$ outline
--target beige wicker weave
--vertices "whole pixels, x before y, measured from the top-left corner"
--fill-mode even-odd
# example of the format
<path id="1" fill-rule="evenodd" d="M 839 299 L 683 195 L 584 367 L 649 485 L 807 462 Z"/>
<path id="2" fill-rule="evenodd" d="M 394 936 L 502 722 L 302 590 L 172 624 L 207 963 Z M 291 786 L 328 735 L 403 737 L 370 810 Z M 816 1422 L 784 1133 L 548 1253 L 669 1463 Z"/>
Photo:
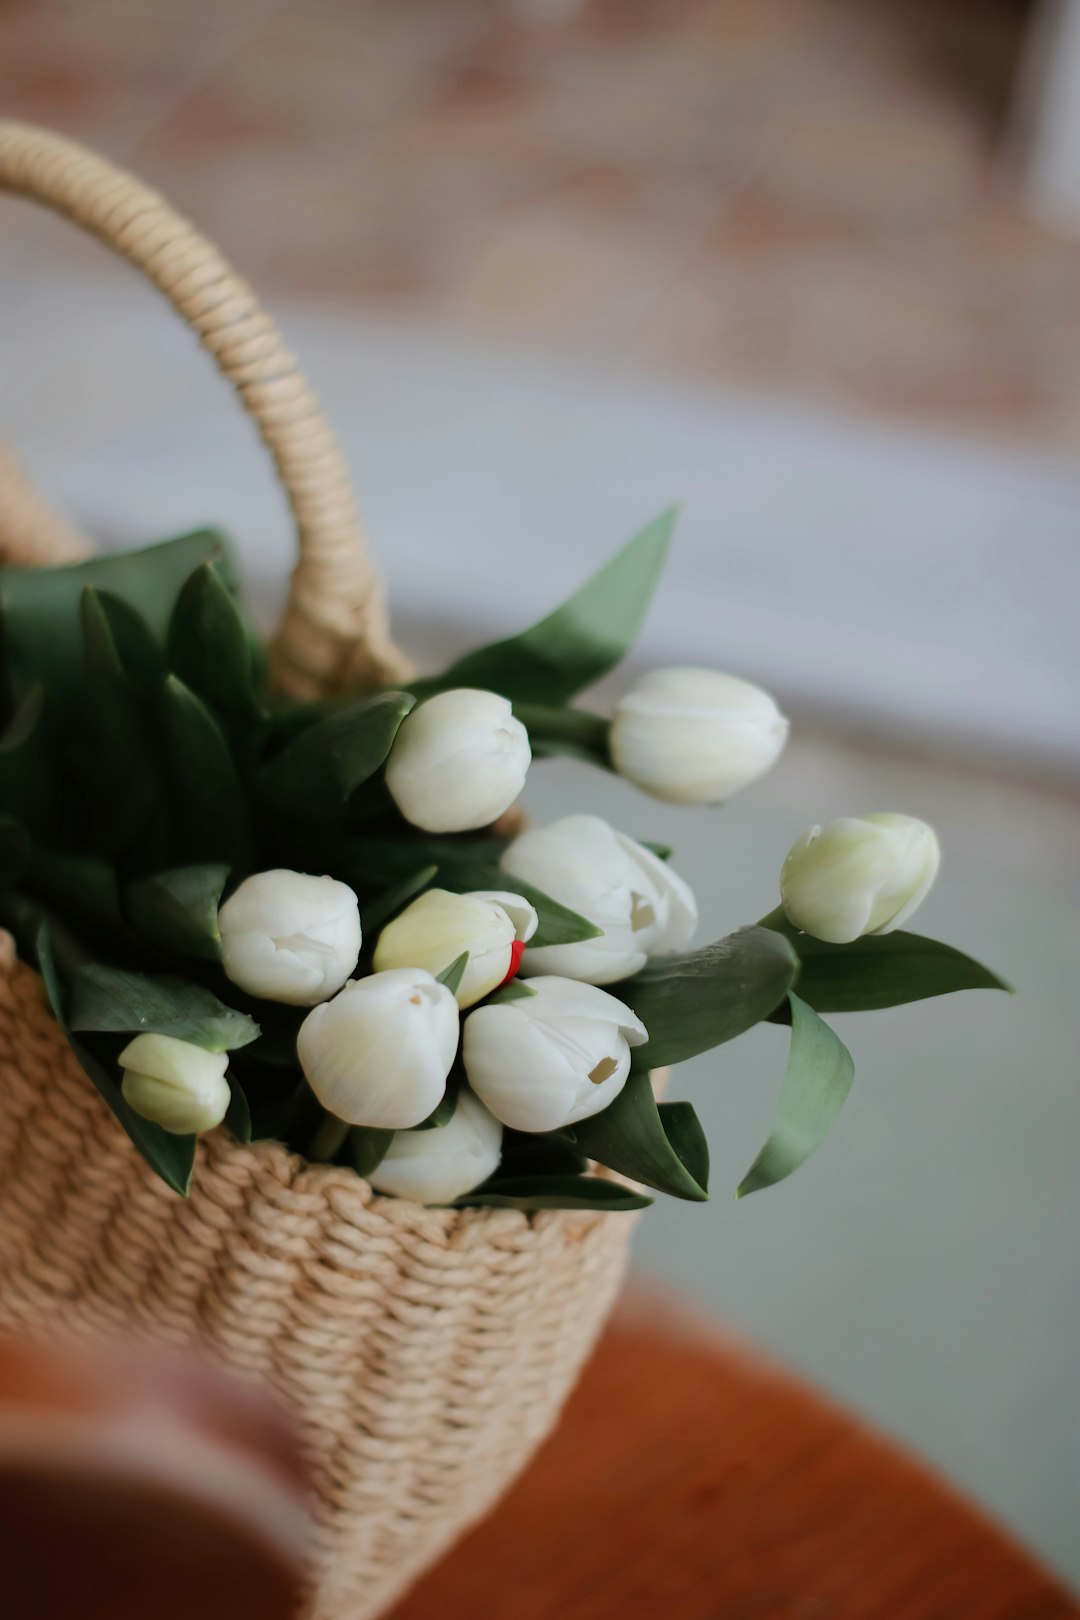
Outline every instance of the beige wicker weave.
<path id="1" fill-rule="evenodd" d="M 312 1613 L 320 1620 L 362 1620 L 383 1610 L 468 1524 L 489 1509 L 550 1428 L 609 1312 L 625 1262 L 631 1217 L 557 1212 L 529 1218 L 514 1211 L 434 1211 L 380 1197 L 349 1171 L 309 1166 L 273 1144 L 243 1149 L 222 1132 L 202 1141 L 191 1200 L 178 1199 L 146 1167 L 82 1073 L 45 1006 L 41 984 L 0 934 L 0 1325 L 99 1332 L 125 1325 L 151 1340 L 205 1346 L 232 1370 L 270 1383 L 296 1413 L 310 1450 L 316 1487 L 317 1553 Z M 253 415 L 278 467 L 297 521 L 300 559 L 275 651 L 276 679 L 288 690 L 312 694 L 370 676 L 393 679 L 408 667 L 390 641 L 338 446 L 273 326 L 215 250 L 156 195 L 94 156 L 38 129 L 0 122 L 0 185 L 53 207 L 92 231 L 148 274 L 200 336 Z M 41 502 L 6 455 L 0 452 L 0 560 L 48 563 L 77 553 L 78 536 Z"/>

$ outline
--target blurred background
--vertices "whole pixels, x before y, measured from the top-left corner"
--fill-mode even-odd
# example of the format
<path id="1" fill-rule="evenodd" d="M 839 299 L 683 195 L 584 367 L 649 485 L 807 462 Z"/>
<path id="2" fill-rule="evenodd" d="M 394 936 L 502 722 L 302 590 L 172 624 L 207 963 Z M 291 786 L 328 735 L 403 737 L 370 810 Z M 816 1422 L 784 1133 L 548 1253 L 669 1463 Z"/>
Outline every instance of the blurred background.
<path id="1" fill-rule="evenodd" d="M 713 1206 L 658 1205 L 640 1226 L 637 1264 L 680 1285 L 734 1328 L 930 1459 L 1080 1583 L 1080 1003 L 1080 717 L 1076 618 L 1080 591 L 1080 5 L 995 0 L 174 0 L 0 0 L 0 114 L 47 123 L 136 168 L 213 236 L 279 315 L 345 442 L 405 645 L 425 662 L 540 615 L 673 498 L 685 503 L 676 547 L 639 651 L 642 661 L 705 661 L 764 682 L 794 720 L 791 748 L 773 774 L 720 813 L 668 810 L 581 766 L 545 765 L 533 773 L 528 804 L 538 819 L 587 805 L 633 833 L 674 843 L 711 937 L 772 908 L 780 859 L 805 825 L 840 813 L 899 808 L 933 821 L 946 848 L 943 873 L 918 925 L 975 953 L 1018 985 L 1019 997 L 972 995 L 839 1023 L 857 1061 L 857 1085 L 827 1146 L 789 1183 L 735 1206 L 732 1190 L 763 1138 L 784 1066 L 784 1034 L 768 1026 L 677 1075 L 707 1123 L 715 1160 Z M 291 555 L 287 518 L 253 436 L 186 334 L 130 274 L 66 228 L 6 199 L 0 206 L 0 425 L 45 487 L 106 544 L 137 542 L 214 520 L 238 537 L 255 597 L 269 615 Z"/>

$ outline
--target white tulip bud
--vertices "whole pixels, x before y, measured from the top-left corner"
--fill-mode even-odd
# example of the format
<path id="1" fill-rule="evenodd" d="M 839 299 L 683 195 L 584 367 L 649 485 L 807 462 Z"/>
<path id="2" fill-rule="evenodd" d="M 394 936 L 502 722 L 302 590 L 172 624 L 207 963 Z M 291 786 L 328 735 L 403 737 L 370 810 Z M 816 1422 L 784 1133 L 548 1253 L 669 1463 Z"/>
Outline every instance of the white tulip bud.
<path id="1" fill-rule="evenodd" d="M 916 818 L 892 812 L 834 819 L 823 828 L 816 825 L 793 846 L 783 864 L 780 882 L 782 906 L 793 926 L 828 943 L 849 943 L 866 934 L 887 934 L 901 925 L 914 912 L 933 884 L 940 865 L 940 845 L 932 828 Z"/>
<path id="2" fill-rule="evenodd" d="M 649 849 L 613 829 L 601 818 L 581 813 L 521 834 L 505 851 L 500 864 L 508 874 L 534 886 L 603 929 L 602 935 L 582 942 L 526 949 L 523 966 L 528 973 L 553 973 L 599 985 L 615 982 L 639 972 L 649 956 L 686 949 L 698 921 L 695 898 L 686 883 Z"/>
<path id="3" fill-rule="evenodd" d="M 658 798 L 684 804 L 711 804 L 722 802 L 763 775 L 778 760 L 790 728 L 771 695 L 747 681 L 715 671 L 696 668 L 671 668 L 653 671 L 641 677 L 616 703 L 609 738 L 610 757 L 618 773 Z"/>
<path id="4" fill-rule="evenodd" d="M 386 785 L 401 814 L 412 824 L 431 833 L 451 833 L 483 827 L 495 821 L 519 796 L 532 758 L 528 735 L 506 699 L 492 692 L 465 688 L 442 692 L 424 701 L 405 718 L 396 735 L 386 767 Z"/>
<path id="5" fill-rule="evenodd" d="M 489 1178 L 498 1166 L 501 1157 L 502 1127 L 475 1096 L 466 1090 L 459 1096 L 453 1117 L 442 1127 L 397 1133 L 385 1157 L 368 1178 L 377 1190 L 424 1204 L 449 1204 Z"/>
<path id="6" fill-rule="evenodd" d="M 313 876 L 281 868 L 257 873 L 244 880 L 219 910 L 223 968 L 229 979 L 254 997 L 307 1007 L 328 999 L 341 988 L 357 964 L 362 937 L 357 898 L 351 887 L 328 876 Z"/>
<path id="7" fill-rule="evenodd" d="M 560 1129 L 604 1110 L 622 1090 L 631 1066 L 630 1048 L 648 1040 L 646 1028 L 630 1009 L 607 992 L 576 981 L 553 976 L 522 982 L 533 994 L 477 1008 L 464 1022 L 463 1060 L 470 1085 L 493 1114 L 505 1124 L 520 1131 L 543 1132 Z"/>
<path id="8" fill-rule="evenodd" d="M 458 1044 L 458 1007 L 451 993 L 422 968 L 387 970 L 347 984 L 337 997 L 313 1009 L 303 1021 L 296 1040 L 300 1064 L 315 1096 L 326 1110 L 348 1124 L 405 1130 L 422 1122 L 441 1101 Z"/>
<path id="9" fill-rule="evenodd" d="M 502 984 L 520 963 L 523 942 L 534 935 L 539 922 L 534 908 L 519 895 L 490 890 L 458 894 L 434 888 L 419 896 L 381 931 L 372 960 L 376 970 L 421 966 L 437 977 L 465 951 L 469 958 L 455 996 L 460 1008 L 468 1008 Z"/>
<path id="10" fill-rule="evenodd" d="M 228 1054 L 211 1052 L 189 1042 L 162 1034 L 146 1033 L 136 1036 L 120 1054 L 119 1062 L 123 1070 L 121 1094 L 135 1113 L 174 1134 L 202 1133 L 220 1125 L 229 1107 L 231 1093 L 226 1077 Z"/>

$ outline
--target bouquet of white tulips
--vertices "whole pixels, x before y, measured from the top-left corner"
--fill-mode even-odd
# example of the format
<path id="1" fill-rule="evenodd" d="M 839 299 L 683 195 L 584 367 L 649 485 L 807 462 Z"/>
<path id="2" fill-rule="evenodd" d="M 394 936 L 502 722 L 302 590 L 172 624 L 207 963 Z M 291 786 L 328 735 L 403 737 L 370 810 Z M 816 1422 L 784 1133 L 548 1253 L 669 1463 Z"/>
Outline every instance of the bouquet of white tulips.
<path id="1" fill-rule="evenodd" d="M 903 814 L 854 815 L 808 831 L 778 865 L 780 906 L 715 943 L 694 946 L 695 898 L 662 846 L 637 842 L 586 811 L 507 836 L 499 822 L 521 794 L 533 759 L 561 752 L 611 770 L 663 801 L 712 805 L 749 786 L 780 758 L 788 726 L 770 695 L 734 676 L 697 668 L 655 671 L 630 684 L 607 719 L 571 702 L 630 649 L 658 575 L 673 524 L 670 513 L 647 528 L 567 603 L 521 635 L 469 654 L 437 677 L 308 705 L 274 700 L 266 689 L 264 644 L 240 612 L 227 547 L 212 531 L 62 569 L 0 571 L 4 731 L 0 741 L 0 918 L 41 970 L 53 1008 L 88 1076 L 152 1166 L 181 1194 L 189 1191 L 198 1134 L 223 1126 L 241 1140 L 276 1138 L 313 1160 L 351 1165 L 382 1192 L 433 1204 L 630 1208 L 649 1202 L 639 1185 L 697 1201 L 707 1197 L 708 1149 L 691 1104 L 656 1102 L 650 1072 L 729 1041 L 763 1019 L 790 1026 L 790 1057 L 776 1118 L 740 1192 L 787 1176 L 824 1137 L 852 1082 L 851 1056 L 821 1014 L 871 1009 L 1001 981 L 963 953 L 900 929 L 936 878 L 940 851 L 930 827 Z"/>

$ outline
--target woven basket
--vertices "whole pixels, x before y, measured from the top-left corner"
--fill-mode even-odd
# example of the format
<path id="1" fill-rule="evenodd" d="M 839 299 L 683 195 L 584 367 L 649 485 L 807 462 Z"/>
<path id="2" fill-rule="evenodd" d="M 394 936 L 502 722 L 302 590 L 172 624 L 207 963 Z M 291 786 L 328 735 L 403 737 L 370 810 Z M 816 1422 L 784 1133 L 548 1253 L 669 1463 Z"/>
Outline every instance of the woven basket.
<path id="1" fill-rule="evenodd" d="M 430 1210 L 379 1196 L 350 1170 L 309 1166 L 275 1144 L 242 1147 L 221 1131 L 201 1140 L 191 1199 L 179 1199 L 149 1170 L 87 1081 L 46 1008 L 40 981 L 0 935 L 0 1326 L 97 1332 L 121 1328 L 153 1341 L 202 1347 L 234 1371 L 272 1386 L 293 1411 L 308 1445 L 315 1482 L 315 1568 L 311 1612 L 319 1620 L 363 1620 L 384 1610 L 467 1526 L 491 1507 L 551 1427 L 610 1310 L 624 1267 L 631 1223 L 626 1214 Z M 77 222 L 144 271 L 197 333 L 250 412 L 273 458 L 296 519 L 299 555 L 283 623 L 272 648 L 278 687 L 311 696 L 369 678 L 400 679 L 409 667 L 391 642 L 338 445 L 272 323 L 211 245 L 154 193 L 84 149 L 28 126 L 0 122 L 0 186 L 38 201 Z M 0 452 L 0 561 L 47 564 L 79 555 L 80 537 L 39 499 L 8 454 Z"/>

